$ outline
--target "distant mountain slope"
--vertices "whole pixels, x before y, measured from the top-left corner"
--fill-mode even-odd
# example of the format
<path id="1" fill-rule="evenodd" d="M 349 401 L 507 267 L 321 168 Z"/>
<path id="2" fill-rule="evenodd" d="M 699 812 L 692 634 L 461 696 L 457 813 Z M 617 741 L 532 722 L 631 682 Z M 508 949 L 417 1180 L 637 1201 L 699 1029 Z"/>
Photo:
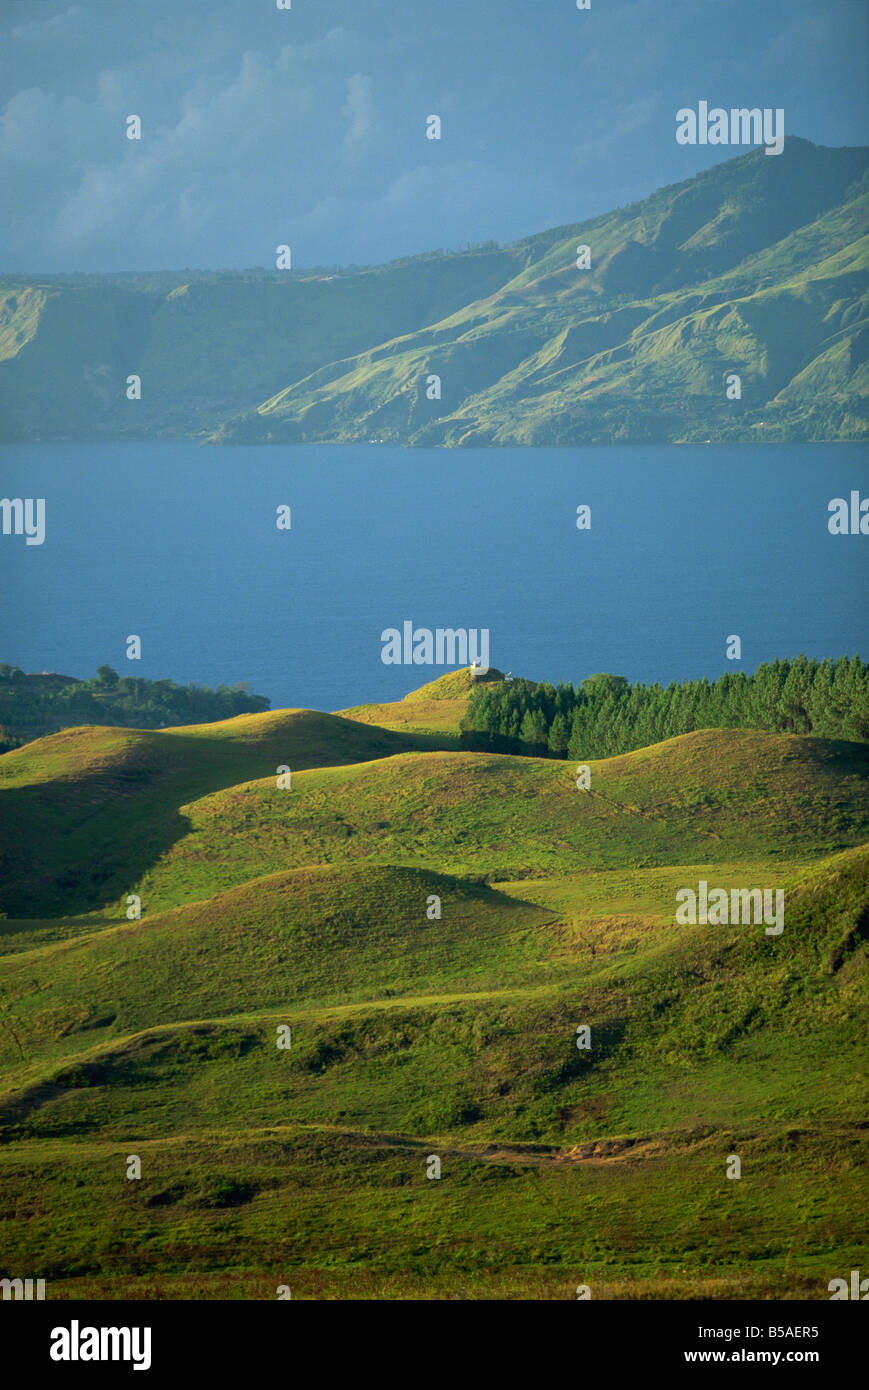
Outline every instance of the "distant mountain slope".
<path id="1" fill-rule="evenodd" d="M 215 428 L 226 416 L 254 407 L 289 381 L 301 379 L 325 363 L 361 351 L 377 341 L 415 330 L 494 290 L 523 263 L 521 251 L 484 251 L 422 256 L 367 270 L 335 273 L 263 271 L 37 278 L 0 276 L 0 439 L 72 439 L 175 437 Z M 126 399 L 126 381 L 131 373 L 141 377 L 141 400 Z"/>
<path id="2" fill-rule="evenodd" d="M 777 158 L 754 150 L 606 216 L 528 237 L 510 247 L 416 257 L 379 268 L 335 274 L 265 272 L 0 280 L 0 428 L 3 438 L 83 438 L 199 434 L 218 442 L 388 441 L 426 445 L 564 444 L 616 440 L 862 438 L 868 432 L 867 149 L 825 149 L 791 136 Z M 142 400 L 125 400 L 125 381 L 130 373 L 142 376 Z M 742 399 L 726 399 L 726 377 L 741 376 Z M 578 246 L 590 247 L 590 269 L 576 268 Z M 441 396 L 430 400 L 427 380 L 440 377 Z"/>
<path id="3" fill-rule="evenodd" d="M 616 439 L 827 438 L 861 437 L 866 431 L 869 222 L 865 150 L 822 150 L 792 138 L 779 160 L 753 152 L 606 217 L 520 242 L 530 258 L 523 270 L 499 290 L 426 330 L 393 340 L 294 384 L 221 432 L 222 439 L 389 440 L 426 445 L 559 444 Z M 726 378 L 734 372 L 741 378 L 741 400 L 727 399 Z M 432 373 L 441 380 L 441 399 L 429 400 L 427 383 Z M 578 246 L 590 247 L 590 269 L 576 268 Z"/>

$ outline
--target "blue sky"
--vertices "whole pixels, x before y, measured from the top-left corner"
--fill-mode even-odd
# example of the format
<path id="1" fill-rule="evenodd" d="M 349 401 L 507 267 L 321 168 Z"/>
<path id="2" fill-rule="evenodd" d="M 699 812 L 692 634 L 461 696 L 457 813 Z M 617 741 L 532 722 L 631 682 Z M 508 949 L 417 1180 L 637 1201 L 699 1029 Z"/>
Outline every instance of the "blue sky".
<path id="1" fill-rule="evenodd" d="M 704 98 L 713 105 L 785 108 L 785 130 L 826 145 L 869 144 L 868 0 L 594 0 L 586 13 L 571 0 L 295 0 L 288 12 L 270 0 L 0 0 L 0 269 L 33 271 L 210 268 L 273 265 L 276 245 L 291 244 L 295 266 L 380 262 L 402 255 L 492 238 L 501 241 L 610 210 L 690 175 L 735 151 L 675 143 L 675 112 Z M 143 118 L 143 140 L 124 138 L 128 114 Z M 442 117 L 442 141 L 425 139 L 426 116 Z"/>

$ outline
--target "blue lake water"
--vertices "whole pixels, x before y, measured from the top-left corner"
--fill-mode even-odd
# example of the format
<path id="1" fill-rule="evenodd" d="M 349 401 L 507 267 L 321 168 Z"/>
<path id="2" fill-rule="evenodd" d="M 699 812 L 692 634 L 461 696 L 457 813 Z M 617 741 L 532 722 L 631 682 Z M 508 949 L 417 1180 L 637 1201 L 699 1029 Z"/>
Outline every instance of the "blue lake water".
<path id="1" fill-rule="evenodd" d="M 599 670 L 663 682 L 754 667 L 776 657 L 869 654 L 869 537 L 829 535 L 829 499 L 869 490 L 867 451 L 859 445 L 655 447 L 430 451 L 379 446 L 208 448 L 180 442 L 0 447 L 0 496 L 46 498 L 46 538 L 42 546 L 27 546 L 21 536 L 0 536 L 3 589 L 0 658 L 30 670 L 90 677 L 103 662 L 126 674 L 213 685 L 246 680 L 277 707 L 290 705 L 334 709 L 366 701 L 396 699 L 447 668 L 383 665 L 380 632 L 410 619 L 417 628 L 488 628 L 491 664 L 534 679 L 576 680 Z M 727 661 L 724 641 L 733 633 L 742 638 L 742 662 Z M 142 637 L 142 660 L 126 660 L 127 635 Z M 292 530 L 276 529 L 276 507 L 292 507 Z M 576 530 L 578 505 L 591 507 L 591 530 Z"/>

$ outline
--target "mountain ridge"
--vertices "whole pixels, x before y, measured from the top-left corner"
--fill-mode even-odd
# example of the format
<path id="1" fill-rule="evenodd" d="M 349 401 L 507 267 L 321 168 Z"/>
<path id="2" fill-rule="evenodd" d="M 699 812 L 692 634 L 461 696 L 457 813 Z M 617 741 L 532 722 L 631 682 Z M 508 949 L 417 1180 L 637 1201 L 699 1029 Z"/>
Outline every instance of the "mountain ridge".
<path id="1" fill-rule="evenodd" d="M 865 437 L 869 327 L 865 275 L 869 260 L 869 149 L 829 149 L 789 136 L 782 154 L 771 160 L 755 149 L 608 214 L 530 235 L 505 248 L 489 242 L 463 252 L 414 256 L 385 266 L 329 274 L 269 271 L 59 279 L 0 276 L 0 415 L 4 439 L 146 438 L 185 435 L 217 443 L 393 442 L 427 447 L 760 439 L 852 439 Z M 126 400 L 125 383 L 132 374 L 141 376 L 142 399 Z M 579 238 L 591 249 L 589 269 L 576 268 Z M 736 373 L 741 379 L 741 398 L 728 400 L 725 382 Z M 439 377 L 440 398 L 429 395 L 431 377 Z"/>

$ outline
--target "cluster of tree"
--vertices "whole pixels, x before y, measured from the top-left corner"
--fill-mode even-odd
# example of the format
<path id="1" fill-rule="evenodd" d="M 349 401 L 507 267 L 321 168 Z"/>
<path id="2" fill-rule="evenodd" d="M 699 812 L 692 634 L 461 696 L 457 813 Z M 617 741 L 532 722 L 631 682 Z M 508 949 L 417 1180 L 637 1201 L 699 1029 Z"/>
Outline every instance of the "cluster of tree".
<path id="1" fill-rule="evenodd" d="M 220 685 L 217 689 L 196 685 L 179 686 L 169 679 L 155 680 L 118 675 L 109 665 L 99 667 L 96 677 L 85 681 L 57 675 L 28 675 L 16 666 L 0 663 L 0 753 L 32 739 L 67 727 L 91 724 L 144 728 L 212 722 L 240 714 L 266 711 L 270 705 L 269 699 L 251 693 L 245 682 L 231 687 Z"/>
<path id="2" fill-rule="evenodd" d="M 753 675 L 727 672 L 712 684 L 706 678 L 667 685 L 629 684 L 624 677 L 600 673 L 581 682 L 579 686 L 519 681 L 480 684 L 472 691 L 460 734 L 463 745 L 472 749 L 584 760 L 616 755 L 701 728 L 749 728 L 857 740 L 869 739 L 869 666 L 858 657 L 819 661 L 801 657 L 760 665 Z"/>

